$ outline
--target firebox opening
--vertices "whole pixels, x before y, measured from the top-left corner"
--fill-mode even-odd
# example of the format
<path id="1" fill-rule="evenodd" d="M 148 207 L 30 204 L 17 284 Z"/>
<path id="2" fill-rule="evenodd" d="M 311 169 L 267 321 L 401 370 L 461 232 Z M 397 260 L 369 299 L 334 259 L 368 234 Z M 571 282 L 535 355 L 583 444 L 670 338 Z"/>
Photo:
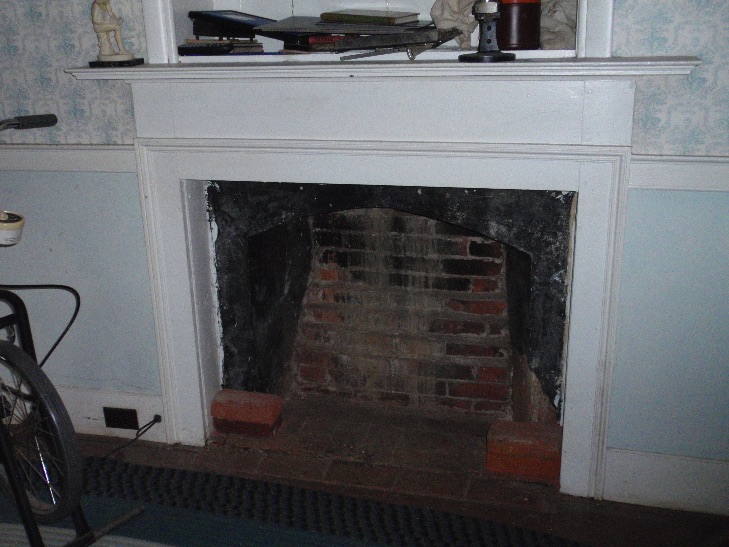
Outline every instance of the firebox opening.
<path id="1" fill-rule="evenodd" d="M 208 190 L 210 216 L 217 228 L 215 251 L 222 332 L 224 387 L 281 394 L 291 390 L 323 392 L 405 405 L 432 405 L 530 421 L 553 421 L 559 391 L 565 323 L 572 193 L 535 191 L 298 184 L 217 181 Z"/>

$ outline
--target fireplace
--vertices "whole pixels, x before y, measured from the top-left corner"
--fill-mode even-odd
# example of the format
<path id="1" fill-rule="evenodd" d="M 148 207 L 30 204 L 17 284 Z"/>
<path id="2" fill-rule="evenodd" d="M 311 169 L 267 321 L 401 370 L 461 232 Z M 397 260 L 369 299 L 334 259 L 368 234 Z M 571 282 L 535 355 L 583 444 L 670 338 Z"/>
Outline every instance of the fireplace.
<path id="1" fill-rule="evenodd" d="M 630 60 L 608 58 L 522 61 L 499 66 L 462 64 L 446 61 L 339 63 L 273 62 L 203 65 L 150 65 L 124 69 L 74 69 L 76 78 L 125 80 L 131 83 L 137 133 L 136 148 L 157 330 L 165 432 L 168 442 L 203 444 L 211 430 L 209 407 L 223 380 L 223 332 L 217 292 L 219 287 L 207 208 L 207 189 L 213 181 L 248 181 L 365 188 L 395 186 L 417 195 L 417 190 L 450 189 L 452 193 L 472 191 L 518 191 L 575 194 L 572 262 L 564 272 L 569 288 L 564 311 L 567 326 L 562 351 L 560 420 L 563 426 L 561 491 L 572 494 L 601 497 L 603 487 L 607 414 L 614 335 L 614 311 L 631 137 L 635 79 L 645 74 L 686 75 L 696 64 L 696 59 Z M 456 224 L 483 233 L 479 226 Z"/>
<path id="2" fill-rule="evenodd" d="M 553 404 L 551 422 L 561 405 L 563 354 L 565 337 L 573 210 L 576 203 L 574 192 L 341 185 L 325 185 L 216 181 L 207 189 L 212 221 L 216 228 L 215 262 L 222 335 L 224 387 L 259 392 L 278 393 L 310 391 L 425 408 L 449 408 L 469 413 L 488 413 L 497 418 L 525 417 L 536 413 L 549 420 L 546 402 L 538 409 L 513 407 L 511 378 L 517 365 L 516 377 L 534 374 L 542 388 L 533 394 L 519 393 L 515 400 L 530 402 L 546 397 Z M 522 389 L 535 382 L 522 381 Z"/>

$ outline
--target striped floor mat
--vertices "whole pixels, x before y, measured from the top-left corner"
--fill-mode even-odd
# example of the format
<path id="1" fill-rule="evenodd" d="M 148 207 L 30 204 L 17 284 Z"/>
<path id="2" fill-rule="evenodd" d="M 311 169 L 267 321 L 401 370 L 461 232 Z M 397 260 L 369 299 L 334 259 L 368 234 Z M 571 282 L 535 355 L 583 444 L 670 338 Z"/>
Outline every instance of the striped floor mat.
<path id="1" fill-rule="evenodd" d="M 433 546 L 566 547 L 578 544 L 540 533 L 489 521 L 433 510 L 385 503 L 267 482 L 209 473 L 135 465 L 111 459 L 87 458 L 85 464 L 85 493 L 96 498 L 111 498 L 142 503 L 156 511 L 169 511 L 164 520 L 179 518 L 189 521 L 170 528 L 201 527 L 192 535 L 209 540 L 213 538 L 204 530 L 212 525 L 220 529 L 232 522 L 232 529 L 256 527 L 267 532 L 279 532 L 286 537 L 284 545 L 294 540 L 289 534 L 301 534 L 296 541 L 300 545 L 372 545 Z M 178 537 L 158 537 L 140 536 L 164 543 L 188 544 Z M 229 545 L 255 543 L 237 543 L 242 538 L 230 538 Z M 272 538 L 266 535 L 265 542 L 260 545 L 271 545 Z M 177 517 L 174 511 L 183 511 Z"/>

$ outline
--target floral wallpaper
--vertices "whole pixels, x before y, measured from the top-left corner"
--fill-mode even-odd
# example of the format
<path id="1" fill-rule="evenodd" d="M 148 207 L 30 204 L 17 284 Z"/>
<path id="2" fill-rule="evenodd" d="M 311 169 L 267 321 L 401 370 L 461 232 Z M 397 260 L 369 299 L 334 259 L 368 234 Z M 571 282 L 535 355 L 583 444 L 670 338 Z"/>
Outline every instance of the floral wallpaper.
<path id="1" fill-rule="evenodd" d="M 0 143 L 87 144 L 131 144 L 134 136 L 133 112 L 129 85 L 122 82 L 94 81 L 80 82 L 62 71 L 68 67 L 85 66 L 98 55 L 97 39 L 91 24 L 91 0 L 1 0 L 0 5 L 0 118 L 4 119 L 18 115 L 54 113 L 59 117 L 59 124 L 52 128 L 23 131 L 7 131 L 0 134 Z M 124 18 L 121 34 L 126 47 L 140 57 L 145 55 L 144 25 L 140 0 L 111 0 L 115 13 Z"/>
<path id="2" fill-rule="evenodd" d="M 23 132 L 0 133 L 0 143 L 130 144 L 134 136 L 131 94 L 127 84 L 120 82 L 77 81 L 63 72 L 65 68 L 84 65 L 95 58 L 98 50 L 90 19 L 91 0 L 3 0 L 0 4 L 0 114 L 2 118 L 32 113 L 53 112 L 59 116 L 59 125 L 53 128 Z M 675 0 L 669 3 L 650 0 L 616 0 L 613 53 L 617 56 L 697 55 L 704 63 L 688 78 L 654 77 L 641 79 L 638 85 L 634 130 L 634 152 L 646 154 L 729 156 L 729 34 L 729 2 L 725 0 Z M 145 55 L 144 32 L 141 0 L 112 0 L 115 12 L 124 18 L 123 35 L 125 46 L 141 58 Z"/>
<path id="3" fill-rule="evenodd" d="M 725 0 L 674 0 L 670 2 L 657 2 L 653 0 L 616 0 L 613 39 L 613 54 L 617 56 L 641 56 L 692 55 L 700 57 L 703 64 L 686 77 L 657 77 L 643 78 L 638 80 L 634 124 L 634 152 L 647 154 L 729 156 L 729 17 L 729 2 Z"/>

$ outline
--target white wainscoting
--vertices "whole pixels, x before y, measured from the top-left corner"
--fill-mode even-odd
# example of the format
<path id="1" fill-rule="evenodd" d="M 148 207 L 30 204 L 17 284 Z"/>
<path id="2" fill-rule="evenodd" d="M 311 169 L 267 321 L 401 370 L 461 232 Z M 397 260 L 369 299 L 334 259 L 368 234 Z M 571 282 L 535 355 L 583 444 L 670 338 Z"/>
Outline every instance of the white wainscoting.
<path id="1" fill-rule="evenodd" d="M 151 421 L 156 413 L 164 417 L 162 396 L 146 395 L 119 391 L 81 388 L 65 386 L 55 386 L 71 418 L 75 431 L 80 434 L 99 435 L 127 438 L 134 438 L 136 430 L 119 429 L 106 427 L 103 411 L 103 407 L 133 409 L 137 411 L 138 422 L 140 427 Z M 155 425 L 142 438 L 147 441 L 168 442 L 164 421 Z"/>
<path id="2" fill-rule="evenodd" d="M 95 173 L 136 173 L 136 167 L 134 150 L 133 146 L 52 145 L 0 145 L 0 171 L 76 172 Z"/>
<path id="3" fill-rule="evenodd" d="M 604 451 L 604 468 L 597 476 L 595 496 L 617 501 L 729 515 L 729 462 L 628 450 L 608 446 Z M 0 171 L 77 172 L 136 172 L 134 148 L 123 146 L 112 147 L 0 145 Z M 729 192 L 729 157 L 689 157 L 633 156 L 630 160 L 629 188 L 651 190 L 714 191 Z M 134 408 L 138 411 L 140 425 L 152 419 L 155 414 L 163 414 L 165 403 L 162 396 L 137 394 L 106 389 L 89 389 L 70 386 L 57 386 L 68 409 L 76 430 L 81 433 L 131 437 L 135 432 L 105 428 L 102 408 L 106 406 Z M 166 420 L 151 430 L 145 438 L 162 442 L 175 441 L 167 433 L 170 425 Z M 200 146 L 198 150 L 203 151 L 208 147 Z M 193 406 L 200 405 L 197 399 Z"/>
<path id="4" fill-rule="evenodd" d="M 703 459 L 608 448 L 606 454 L 606 477 L 603 495 L 605 499 L 628 503 L 719 514 L 729 514 L 729 461 Z"/>
<path id="5" fill-rule="evenodd" d="M 132 181 L 137 171 L 134 147 L 130 146 L 44 145 L 1 145 L 0 150 L 0 173 L 29 172 L 38 174 L 38 179 L 48 183 L 47 200 L 61 203 L 68 197 L 63 193 L 68 187 L 67 182 L 59 183 L 59 179 L 69 181 L 68 173 L 77 173 L 87 179 L 97 174 L 129 174 Z M 162 395 L 151 395 L 115 390 L 113 384 L 100 389 L 76 386 L 55 385 L 68 411 L 76 431 L 83 434 L 104 435 L 131 438 L 137 431 L 105 428 L 103 407 L 129 408 L 137 411 L 140 426 L 151 420 L 155 414 L 163 415 Z M 32 237 L 24 235 L 24 241 L 14 249 L 0 250 L 0 256 L 6 261 L 9 256 L 22 258 L 26 252 L 38 252 L 37 248 L 30 245 Z M 122 353 L 126 351 L 125 344 L 130 344 L 130 337 L 139 339 L 140 334 L 126 336 L 98 338 L 83 343 L 105 344 L 118 347 Z M 144 436 L 145 440 L 164 442 L 168 440 L 164 423 L 156 425 Z M 128 232 L 119 233 L 111 232 L 100 239 L 89 233 L 87 242 L 77 241 L 79 247 L 86 246 L 91 249 L 105 238 L 122 238 Z M 30 266 L 25 269 L 29 278 L 22 281 L 33 284 L 35 275 L 42 277 L 44 282 L 59 282 L 55 274 L 35 271 Z M 40 314 L 50 312 L 65 317 L 66 309 L 52 308 L 56 300 L 50 298 L 47 306 L 38 309 Z M 82 296 L 82 313 L 89 314 L 99 313 L 97 308 Z M 43 223 L 35 219 L 26 226 L 27 231 L 43 229 Z M 125 367 L 125 362 L 121 360 L 114 363 L 103 363 L 106 372 L 115 367 Z M 60 254 L 55 260 L 63 270 L 68 264 Z M 138 203 L 118 205 L 123 209 L 133 211 L 135 204 L 139 209 Z M 67 349 L 75 346 L 66 338 L 59 348 Z M 9 271 L 0 268 L 0 282 L 8 282 L 5 276 Z M 49 361 L 47 373 L 52 376 L 55 362 Z M 78 321 L 70 332 L 73 336 L 81 326 Z M 142 241 L 138 243 L 122 240 L 124 244 L 144 245 Z M 0 192 L 0 209 L 5 204 Z M 32 322 L 35 308 L 30 310 Z M 151 309 L 151 300 L 145 304 Z M 55 179 L 53 175 L 64 175 Z M 141 223 L 141 209 L 138 215 Z M 145 251 L 139 248 L 139 255 Z M 106 291 L 114 291 L 113 286 Z M 36 320 L 34 328 L 39 328 Z"/>
<path id="6" fill-rule="evenodd" d="M 729 157 L 656 156 L 644 156 L 634 155 L 631 159 L 631 172 L 629 184 L 629 189 L 675 190 L 686 191 L 729 191 Z"/>
<path id="7" fill-rule="evenodd" d="M 603 495 L 605 499 L 638 504 L 729 515 L 729 461 L 631 450 L 609 446 L 606 451 Z M 729 157 L 643 156 L 634 155 L 631 159 L 630 167 L 629 190 L 663 192 L 729 192 Z M 647 327 L 641 336 L 652 336 Z M 718 430 L 716 435 L 728 435 L 726 431 Z M 676 435 L 681 435 L 681 431 L 677 428 Z M 729 271 L 725 282 L 729 283 Z M 654 252 L 651 248 L 645 252 Z"/>

